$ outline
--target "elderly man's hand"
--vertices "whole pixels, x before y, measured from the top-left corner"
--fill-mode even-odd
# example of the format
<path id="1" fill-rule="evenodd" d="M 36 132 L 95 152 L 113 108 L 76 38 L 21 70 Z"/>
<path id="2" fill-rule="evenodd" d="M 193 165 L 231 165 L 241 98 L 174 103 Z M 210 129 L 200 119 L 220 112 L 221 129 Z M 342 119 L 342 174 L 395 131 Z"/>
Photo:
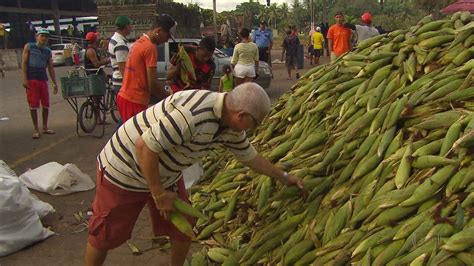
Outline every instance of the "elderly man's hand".
<path id="1" fill-rule="evenodd" d="M 166 220 L 168 216 L 167 214 L 168 212 L 173 210 L 174 209 L 173 204 L 177 197 L 177 193 L 169 191 L 165 191 L 158 195 L 153 195 L 153 198 L 156 206 L 158 210 L 160 210 L 161 215 L 163 215 Z"/>
<path id="2" fill-rule="evenodd" d="M 301 189 L 304 189 L 304 185 L 302 179 L 300 179 L 300 178 L 290 174 L 288 174 L 288 178 L 287 183 L 288 186 L 294 185 Z"/>

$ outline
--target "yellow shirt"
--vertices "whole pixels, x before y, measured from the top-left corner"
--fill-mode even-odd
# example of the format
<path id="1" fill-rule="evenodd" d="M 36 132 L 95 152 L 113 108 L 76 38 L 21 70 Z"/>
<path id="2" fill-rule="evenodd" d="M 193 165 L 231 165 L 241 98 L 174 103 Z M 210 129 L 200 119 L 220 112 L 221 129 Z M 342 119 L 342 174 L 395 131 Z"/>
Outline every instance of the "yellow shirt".
<path id="1" fill-rule="evenodd" d="M 311 38 L 313 45 L 314 49 L 322 49 L 323 47 L 324 38 L 322 34 L 319 32 L 314 32 Z"/>
<path id="2" fill-rule="evenodd" d="M 256 44 L 252 42 L 248 42 L 250 43 L 240 43 L 235 46 L 233 56 L 231 60 L 231 64 L 236 65 L 234 64 L 249 65 L 256 63 L 254 62 L 259 60 L 259 55 L 258 48 Z"/>

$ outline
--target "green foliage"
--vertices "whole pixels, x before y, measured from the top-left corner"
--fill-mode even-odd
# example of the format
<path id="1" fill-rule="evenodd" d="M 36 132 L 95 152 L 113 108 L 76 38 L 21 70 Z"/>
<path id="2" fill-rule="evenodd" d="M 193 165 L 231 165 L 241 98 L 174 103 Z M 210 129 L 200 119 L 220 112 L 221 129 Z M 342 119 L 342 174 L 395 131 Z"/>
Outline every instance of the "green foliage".
<path id="1" fill-rule="evenodd" d="M 419 19 L 428 14 L 435 13 L 442 8 L 456 1 L 457 0 L 293 0 L 288 3 L 278 4 L 273 1 L 270 7 L 263 5 L 266 1 L 248 0 L 237 5 L 235 10 L 222 12 L 218 14 L 218 24 L 223 23 L 228 17 L 242 15 L 252 27 L 257 27 L 261 20 L 267 21 L 270 27 L 278 30 L 282 32 L 290 26 L 296 26 L 299 30 L 304 32 L 309 30 L 311 18 L 311 4 L 313 8 L 313 18 L 316 24 L 327 21 L 330 25 L 334 23 L 334 16 L 335 12 L 339 11 L 343 12 L 347 21 L 358 22 L 362 13 L 367 12 L 371 12 L 373 16 L 373 24 L 382 26 L 384 29 L 393 30 L 401 28 L 405 28 L 416 23 Z M 200 19 L 206 25 L 212 25 L 212 10 L 199 9 L 201 13 Z M 199 8 L 198 4 L 191 4 L 187 6 L 194 8 Z"/>
<path id="2" fill-rule="evenodd" d="M 251 18 L 251 24 L 254 25 L 258 25 L 259 21 L 259 20 L 258 16 L 263 9 L 264 9 L 264 5 L 260 4 L 260 3 L 253 0 L 249 0 L 248 2 L 244 2 L 236 6 L 236 13 L 244 14 L 246 18 Z"/>

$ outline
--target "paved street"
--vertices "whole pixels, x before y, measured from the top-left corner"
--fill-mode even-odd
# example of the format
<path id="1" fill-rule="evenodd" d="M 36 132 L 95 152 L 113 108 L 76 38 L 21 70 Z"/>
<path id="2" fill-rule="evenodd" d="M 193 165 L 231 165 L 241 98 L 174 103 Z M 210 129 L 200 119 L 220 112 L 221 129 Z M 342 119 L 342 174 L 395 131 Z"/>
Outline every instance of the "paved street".
<path id="1" fill-rule="evenodd" d="M 102 138 L 87 136 L 77 136 L 75 131 L 76 115 L 72 109 L 62 97 L 60 92 L 56 95 L 50 95 L 51 106 L 49 128 L 56 130 L 56 135 L 42 135 L 39 140 L 32 140 L 33 129 L 26 100 L 25 90 L 21 85 L 21 70 L 7 71 L 5 79 L 0 79 L 0 119 L 0 137 L 0 159 L 4 160 L 19 175 L 30 168 L 35 168 L 48 162 L 55 161 L 62 164 L 73 163 L 95 180 L 95 158 L 115 129 L 115 125 L 111 124 L 106 126 L 106 135 Z M 94 190 L 65 196 L 52 196 L 42 193 L 34 192 L 40 199 L 49 203 L 56 209 L 56 213 L 45 218 L 43 223 L 58 234 L 40 243 L 6 257 L 0 258 L 0 266 L 19 265 L 82 265 L 86 242 L 87 231 L 72 233 L 77 227 L 73 214 L 81 211 L 85 212 L 89 210 L 94 194 Z M 109 253 L 106 265 L 154 265 L 167 262 L 167 255 L 155 249 L 146 252 L 138 256 L 133 256 L 130 250 L 125 244 Z M 290 81 L 286 79 L 286 71 L 283 64 L 274 64 L 274 79 L 268 93 L 272 99 L 276 99 L 293 85 L 296 79 Z M 146 209 L 141 215 L 134 232 L 132 242 L 143 250 L 151 247 L 151 229 L 149 225 Z M 65 76 L 72 67 L 57 67 L 56 73 L 59 84 L 59 76 Z M 276 50 L 272 58 L 280 58 L 281 51 Z M 200 249 L 197 243 L 192 249 Z M 326 62 L 327 58 L 323 58 L 321 62 Z M 309 69 L 307 65 L 302 73 Z"/>

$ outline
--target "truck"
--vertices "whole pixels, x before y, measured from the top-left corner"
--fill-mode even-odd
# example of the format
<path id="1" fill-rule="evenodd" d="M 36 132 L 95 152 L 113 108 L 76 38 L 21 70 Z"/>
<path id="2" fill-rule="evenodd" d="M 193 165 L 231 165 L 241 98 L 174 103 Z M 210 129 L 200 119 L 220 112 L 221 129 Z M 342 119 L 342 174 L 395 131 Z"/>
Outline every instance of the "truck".
<path id="1" fill-rule="evenodd" d="M 115 20 L 117 16 L 122 15 L 129 17 L 133 22 L 133 29 L 128 38 L 132 39 L 137 39 L 144 33 L 148 31 L 156 16 L 160 14 L 167 14 L 172 16 L 178 23 L 176 37 L 186 38 L 195 38 L 200 37 L 200 15 L 198 10 L 191 9 L 180 3 L 175 3 L 168 0 L 142 1 L 144 0 L 97 0 L 97 12 L 99 24 L 97 30 L 103 37 L 111 37 L 115 31 Z"/>

